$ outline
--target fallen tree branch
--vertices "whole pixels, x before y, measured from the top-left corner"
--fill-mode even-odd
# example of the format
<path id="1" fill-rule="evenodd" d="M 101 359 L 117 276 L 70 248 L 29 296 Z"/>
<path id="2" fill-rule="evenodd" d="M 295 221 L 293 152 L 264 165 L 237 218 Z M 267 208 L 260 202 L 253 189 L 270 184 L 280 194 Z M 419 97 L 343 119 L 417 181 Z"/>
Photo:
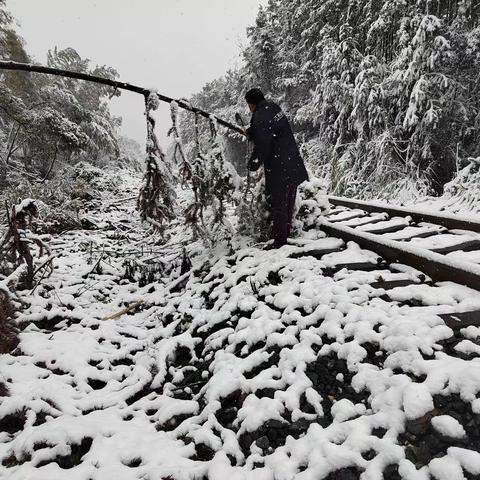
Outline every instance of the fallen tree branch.
<path id="1" fill-rule="evenodd" d="M 139 301 L 134 303 L 125 308 L 119 312 L 108 317 L 106 317 L 102 320 L 117 320 L 121 318 L 124 315 L 144 305 L 145 302 L 142 300 Z"/>
<path id="2" fill-rule="evenodd" d="M 7 277 L 0 281 L 0 290 L 11 295 L 12 290 L 15 290 L 22 277 L 26 274 L 26 264 L 21 264 L 10 274 Z"/>

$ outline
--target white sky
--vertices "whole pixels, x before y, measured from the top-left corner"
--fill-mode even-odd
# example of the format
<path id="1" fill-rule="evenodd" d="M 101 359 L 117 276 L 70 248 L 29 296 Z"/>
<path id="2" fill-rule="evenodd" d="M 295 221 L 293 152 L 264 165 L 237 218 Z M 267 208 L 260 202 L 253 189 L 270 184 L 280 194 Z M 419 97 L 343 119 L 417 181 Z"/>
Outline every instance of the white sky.
<path id="1" fill-rule="evenodd" d="M 47 51 L 55 46 L 75 48 L 82 57 L 91 59 L 93 64 L 105 64 L 118 69 L 121 80 L 149 88 L 153 87 L 165 94 L 176 98 L 188 96 L 200 90 L 204 84 L 224 74 L 228 69 L 240 65 L 240 49 L 246 42 L 246 27 L 253 24 L 259 5 L 266 0 L 7 0 L 8 7 L 20 24 L 19 31 L 26 42 L 27 51 L 40 63 L 44 63 Z M 145 124 L 143 116 L 143 97 L 125 91 L 120 98 L 112 102 L 112 111 L 123 117 L 123 132 L 144 144 Z M 163 140 L 169 127 L 168 107 L 164 107 L 159 115 L 158 133 Z"/>

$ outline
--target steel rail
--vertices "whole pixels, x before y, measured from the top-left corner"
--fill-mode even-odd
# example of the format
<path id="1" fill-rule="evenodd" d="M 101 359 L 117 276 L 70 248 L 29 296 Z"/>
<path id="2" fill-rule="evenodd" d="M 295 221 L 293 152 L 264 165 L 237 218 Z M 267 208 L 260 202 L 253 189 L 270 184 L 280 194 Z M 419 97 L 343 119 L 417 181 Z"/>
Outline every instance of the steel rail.
<path id="1" fill-rule="evenodd" d="M 435 213 L 402 207 L 394 207 L 380 203 L 364 201 L 342 197 L 332 196 L 327 197 L 332 205 L 345 207 L 355 209 L 360 209 L 370 213 L 373 212 L 384 212 L 392 216 L 399 216 L 403 217 L 410 216 L 416 222 L 425 222 L 443 226 L 451 230 L 455 229 L 472 231 L 480 234 L 480 217 L 478 219 L 473 219 L 463 216 L 457 216 L 439 213 Z"/>
<path id="2" fill-rule="evenodd" d="M 435 281 L 449 281 L 461 284 L 476 290 L 480 291 L 480 266 L 461 261 L 454 261 L 443 255 L 422 248 L 414 247 L 402 242 L 386 239 L 378 235 L 359 231 L 353 228 L 338 225 L 321 218 L 319 226 L 328 235 L 340 238 L 346 241 L 353 241 L 363 248 L 374 251 L 391 263 L 402 263 L 421 271 Z"/>

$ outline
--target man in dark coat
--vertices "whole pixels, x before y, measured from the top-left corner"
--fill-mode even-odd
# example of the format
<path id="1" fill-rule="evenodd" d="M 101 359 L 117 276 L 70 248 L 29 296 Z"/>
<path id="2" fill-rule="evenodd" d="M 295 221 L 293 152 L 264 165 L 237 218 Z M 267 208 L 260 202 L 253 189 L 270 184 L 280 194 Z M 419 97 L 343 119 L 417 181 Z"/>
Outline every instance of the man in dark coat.
<path id="1" fill-rule="evenodd" d="M 265 174 L 265 181 L 266 195 L 270 205 L 273 224 L 273 233 L 274 247 L 278 248 L 286 244 L 292 228 L 292 220 L 298 186 L 309 178 L 297 145 L 289 122 L 279 106 L 273 102 L 266 100 L 260 89 L 253 89 L 247 92 L 245 98 L 253 115 L 250 126 L 246 132 L 248 136 L 255 146 L 248 165 L 249 170 L 256 171 L 263 163 Z"/>

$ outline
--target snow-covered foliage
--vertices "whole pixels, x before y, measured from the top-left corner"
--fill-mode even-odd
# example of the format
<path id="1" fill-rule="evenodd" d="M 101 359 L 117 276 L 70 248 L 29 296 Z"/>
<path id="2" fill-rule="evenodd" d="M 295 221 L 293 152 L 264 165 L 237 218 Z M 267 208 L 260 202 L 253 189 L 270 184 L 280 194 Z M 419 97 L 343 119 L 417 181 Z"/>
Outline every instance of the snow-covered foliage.
<path id="1" fill-rule="evenodd" d="M 224 140 L 223 129 L 220 133 L 215 117 L 209 118 L 207 131 L 201 127 L 207 122 L 202 122 L 198 114 L 185 113 L 180 117 L 177 104 L 174 102 L 171 107 L 172 126 L 169 133 L 173 138 L 173 156 L 182 182 L 182 186 L 191 190 L 191 194 L 183 204 L 183 214 L 186 224 L 192 228 L 194 239 L 201 238 L 210 246 L 231 236 L 236 232 L 228 219 L 227 210 L 239 203 L 243 182 L 235 168 L 226 157 L 224 146 Z M 192 122 L 182 137 L 182 131 L 188 121 Z"/>
<path id="2" fill-rule="evenodd" d="M 245 67 L 209 84 L 198 96 L 226 115 L 238 108 L 246 89 L 258 85 L 271 97 L 279 102 L 293 121 L 300 141 L 308 146 L 310 164 L 319 176 L 327 175 L 334 192 L 351 196 L 370 196 L 394 197 L 404 190 L 409 196 L 443 192 L 443 185 L 454 177 L 458 160 L 479 156 L 478 125 L 479 85 L 474 81 L 480 49 L 479 8 L 474 2 L 440 0 L 436 1 L 302 0 L 283 2 L 273 0 L 260 10 L 255 25 L 249 29 L 250 41 L 244 52 Z"/>
<path id="3" fill-rule="evenodd" d="M 278 251 L 265 251 L 234 240 L 233 250 L 207 249 L 199 242 L 187 246 L 193 263 L 184 270 L 182 252 L 186 239 L 184 225 L 171 224 L 168 243 L 159 248 L 134 213 L 134 200 L 118 204 L 114 195 L 104 198 L 92 214 L 98 230 L 69 232 L 50 239 L 57 262 L 54 272 L 29 296 L 19 292 L 26 308 L 15 318 L 21 329 L 19 346 L 10 354 L 2 356 L 0 371 L 0 476 L 14 480 L 29 478 L 43 480 L 120 478 L 125 479 L 219 480 L 402 479 L 460 480 L 480 474 L 480 422 L 479 327 L 452 330 L 439 315 L 480 309 L 479 293 L 451 282 L 432 284 L 417 271 L 401 266 L 390 268 L 378 264 L 378 255 L 312 228 Z M 164 262 L 156 280 L 142 286 L 126 274 L 124 258 Z M 315 180 L 302 191 L 313 217 L 325 207 Z M 122 198 L 137 188 L 125 174 L 117 184 Z M 345 267 L 346 263 L 372 266 L 371 271 Z M 387 289 L 380 285 L 401 280 L 407 284 Z"/>
<path id="4" fill-rule="evenodd" d="M 459 209 L 463 208 L 476 211 L 480 210 L 480 157 L 475 159 L 470 159 L 469 163 L 459 171 L 453 180 L 446 185 L 445 190 L 445 197 L 449 199 L 449 203 Z"/>
<path id="5" fill-rule="evenodd" d="M 155 121 L 153 113 L 158 108 L 159 102 L 158 95 L 152 91 L 149 96 L 145 98 L 145 113 L 147 125 L 147 133 L 146 148 L 147 152 L 146 165 L 146 169 L 143 182 L 138 199 L 138 207 L 141 213 L 142 219 L 149 221 L 159 229 L 163 230 L 166 222 L 175 218 L 174 208 L 176 200 L 176 196 L 174 191 L 176 179 L 159 144 L 155 131 Z"/>
<path id="6" fill-rule="evenodd" d="M 296 228 L 300 231 L 306 232 L 310 230 L 318 228 L 319 222 L 323 215 L 329 212 L 330 207 L 326 193 L 326 183 L 323 179 L 315 178 L 310 178 L 309 182 L 304 182 L 299 189 L 299 198 L 297 201 L 297 223 Z"/>
<path id="7" fill-rule="evenodd" d="M 59 233 L 77 228 L 96 228 L 89 218 L 89 211 L 97 206 L 100 198 L 106 193 L 114 195 L 119 195 L 118 184 L 119 178 L 128 171 L 130 176 L 135 173 L 131 170 L 121 170 L 113 167 L 106 171 L 85 162 L 80 162 L 73 167 L 65 165 L 53 179 L 40 183 L 31 183 L 28 178 L 20 179 L 11 187 L 7 188 L 0 192 L 0 204 L 14 205 L 26 198 L 34 198 L 38 211 L 38 216 L 32 220 L 32 227 L 36 233 L 45 234 Z M 0 209 L 0 235 L 6 228 L 6 209 Z M 135 196 L 137 192 L 131 192 L 130 195 Z"/>
<path id="8" fill-rule="evenodd" d="M 145 166 L 145 155 L 141 146 L 137 141 L 128 137 L 122 136 L 118 139 L 119 149 L 119 157 L 114 164 L 120 168 L 128 170 L 133 168 L 134 170 L 139 172 L 144 170 Z"/>
<path id="9" fill-rule="evenodd" d="M 103 166 L 119 155 L 118 128 L 122 120 L 111 115 L 107 100 L 120 94 L 111 87 L 64 78 L 3 70 L 0 74 L 0 138 L 1 142 L 0 163 L 0 187 L 7 185 L 14 186 L 22 176 L 34 181 L 41 181 L 46 178 L 53 178 L 66 163 L 70 165 L 83 160 Z M 14 22 L 3 0 L 0 4 L 0 58 L 26 63 L 32 62 L 23 41 L 16 31 Z M 105 66 L 91 67 L 89 59 L 84 59 L 72 48 L 59 49 L 55 48 L 47 54 L 47 66 L 90 74 L 115 79 L 118 73 L 113 69 Z"/>
<path id="10" fill-rule="evenodd" d="M 249 113 L 241 92 L 243 91 L 244 87 L 243 81 L 236 72 L 228 72 L 224 77 L 214 81 L 205 85 L 201 92 L 192 97 L 191 103 L 222 118 L 229 120 L 236 124 L 235 117 L 236 113 L 241 113 L 244 121 L 248 123 Z M 247 170 L 246 167 L 245 157 L 248 146 L 243 136 L 236 132 L 229 129 L 222 131 L 223 136 L 224 148 L 230 162 L 232 163 L 239 174 L 245 175 Z M 195 135 L 194 126 L 189 116 L 185 116 L 181 119 L 182 129 L 187 140 L 193 145 Z M 199 128 L 202 145 L 208 145 L 209 134 L 208 125 L 200 125 Z"/>
<path id="11" fill-rule="evenodd" d="M 425 197 L 416 194 L 404 195 L 399 199 L 407 205 L 418 205 L 419 200 L 425 208 L 433 210 L 444 210 L 453 213 L 459 213 L 464 214 L 465 212 L 480 213 L 480 157 L 478 158 L 470 158 L 465 162 L 461 162 L 457 167 L 457 171 L 454 178 L 445 185 L 445 191 L 441 198 Z"/>

